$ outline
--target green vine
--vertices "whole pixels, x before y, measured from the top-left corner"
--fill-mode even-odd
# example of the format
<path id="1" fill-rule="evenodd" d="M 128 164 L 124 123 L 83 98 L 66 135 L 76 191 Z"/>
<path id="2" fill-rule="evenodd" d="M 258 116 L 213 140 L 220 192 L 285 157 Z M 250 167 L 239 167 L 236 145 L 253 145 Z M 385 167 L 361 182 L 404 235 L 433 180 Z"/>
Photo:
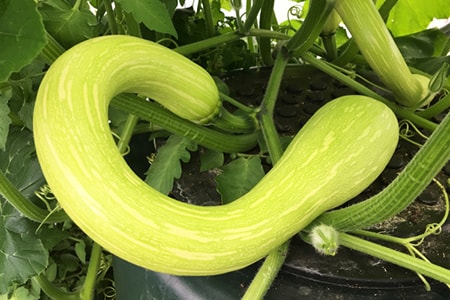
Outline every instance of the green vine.
<path id="1" fill-rule="evenodd" d="M 445 205 L 445 209 L 444 214 L 439 222 L 437 223 L 428 224 L 422 234 L 410 237 L 405 238 L 401 238 L 365 230 L 357 230 L 351 231 L 351 233 L 362 236 L 376 239 L 398 244 L 404 246 L 411 256 L 418 257 L 423 260 L 431 264 L 431 263 L 416 247 L 420 246 L 427 237 L 431 235 L 439 235 L 442 231 L 442 227 L 446 222 L 448 218 L 449 214 L 449 198 L 445 188 L 438 180 L 434 179 L 434 183 L 438 185 L 442 192 L 444 199 Z M 426 290 L 431 290 L 430 286 L 428 282 L 421 272 L 417 272 L 418 277 L 421 279 L 425 286 Z M 450 289 L 450 281 L 446 281 L 446 282 Z"/>

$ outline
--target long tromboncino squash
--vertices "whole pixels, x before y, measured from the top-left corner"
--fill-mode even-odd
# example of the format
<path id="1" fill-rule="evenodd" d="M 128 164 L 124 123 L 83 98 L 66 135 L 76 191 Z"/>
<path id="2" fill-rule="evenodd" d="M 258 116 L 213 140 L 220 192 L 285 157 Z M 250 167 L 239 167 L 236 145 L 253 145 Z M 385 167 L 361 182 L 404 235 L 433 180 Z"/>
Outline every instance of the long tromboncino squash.
<path id="1" fill-rule="evenodd" d="M 402 55 L 386 26 L 375 5 L 373 0 L 337 0 L 335 6 L 336 10 L 351 33 L 361 52 L 369 64 L 387 87 L 393 92 L 397 102 L 405 106 L 415 108 L 420 105 L 425 105 L 433 99 L 434 94 L 429 91 L 428 87 L 430 80 L 426 76 L 418 74 L 411 74 L 411 73 Z"/>
<path id="2" fill-rule="evenodd" d="M 95 241 L 114 254 L 135 264 L 157 271 L 181 275 L 202 275 L 223 273 L 241 268 L 258 260 L 302 229 L 321 213 L 339 205 L 361 192 L 378 176 L 392 155 L 398 139 L 398 128 L 395 115 L 383 104 L 365 96 L 347 96 L 334 100 L 320 109 L 296 136 L 274 168 L 249 192 L 230 204 L 212 207 L 201 207 L 179 202 L 160 193 L 140 180 L 129 168 L 118 151 L 108 127 L 107 107 L 111 97 L 124 91 L 143 93 L 166 105 L 182 116 L 196 121 L 209 119 L 218 105 L 213 81 L 200 67 L 167 49 L 145 40 L 123 36 L 97 38 L 81 43 L 65 53 L 51 66 L 42 82 L 38 94 L 34 114 L 34 133 L 37 152 L 45 177 L 61 205 L 77 225 Z"/>

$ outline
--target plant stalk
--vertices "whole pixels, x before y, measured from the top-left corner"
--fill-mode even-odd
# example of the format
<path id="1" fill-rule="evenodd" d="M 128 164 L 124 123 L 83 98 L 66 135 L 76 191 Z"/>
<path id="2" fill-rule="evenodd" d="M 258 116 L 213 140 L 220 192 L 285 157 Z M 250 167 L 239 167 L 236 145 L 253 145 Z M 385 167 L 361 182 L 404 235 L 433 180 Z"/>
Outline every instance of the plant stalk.
<path id="1" fill-rule="evenodd" d="M 203 11 L 205 17 L 205 21 L 207 34 L 208 37 L 213 37 L 215 34 L 215 25 L 214 27 L 212 12 L 211 7 L 210 0 L 201 0 Z"/>
<path id="2" fill-rule="evenodd" d="M 252 28 L 256 21 L 259 13 L 265 0 L 253 0 L 253 4 L 250 4 L 251 0 L 247 0 L 247 14 L 246 19 L 244 23 L 244 33 L 249 32 L 251 28 Z"/>
<path id="3" fill-rule="evenodd" d="M 303 53 L 309 49 L 314 43 L 319 36 L 322 31 L 323 26 L 327 21 L 333 9 L 336 0 L 314 0 L 316 1 L 311 1 L 309 10 L 307 15 L 301 27 L 300 28 L 285 45 L 289 52 Z"/>
<path id="4" fill-rule="evenodd" d="M 274 0 L 264 0 L 262 4 L 260 15 L 259 19 L 260 19 L 259 26 L 261 29 L 270 30 L 272 25 L 272 19 L 274 14 L 273 10 L 274 6 Z M 259 43 L 260 56 L 264 66 L 272 66 L 273 62 L 272 51 L 271 39 L 267 37 L 259 37 Z"/>
<path id="5" fill-rule="evenodd" d="M 60 210 L 53 213 L 39 207 L 24 197 L 4 174 L 0 171 L 0 195 L 5 199 L 16 209 L 22 214 L 29 219 L 36 222 L 43 223 L 57 223 L 66 221 L 70 219 L 64 211 Z"/>
<path id="6" fill-rule="evenodd" d="M 107 19 L 108 21 L 109 27 L 111 34 L 117 34 L 118 32 L 118 26 L 115 18 L 115 14 L 113 9 L 111 0 L 103 0 L 103 3 L 105 7 Z"/>
<path id="7" fill-rule="evenodd" d="M 40 54 L 40 56 L 44 59 L 46 63 L 50 64 L 54 62 L 65 50 L 47 31 L 46 33 L 48 42 L 47 43 Z"/>
<path id="8" fill-rule="evenodd" d="M 119 140 L 117 144 L 117 147 L 120 153 L 125 153 L 133 134 L 134 130 L 135 127 L 139 120 L 137 116 L 133 114 L 129 114 L 124 126 Z"/>
<path id="9" fill-rule="evenodd" d="M 170 132 L 183 136 L 189 137 L 197 143 L 213 150 L 231 153 L 241 152 L 246 151 L 252 148 L 256 145 L 257 138 L 259 133 L 255 132 L 240 135 L 223 133 L 206 127 L 195 124 L 179 117 L 157 104 L 138 97 L 127 94 L 120 94 L 111 101 L 111 105 L 124 111 L 135 115 L 141 119 L 152 122 L 162 127 Z"/>
<path id="10" fill-rule="evenodd" d="M 412 256 L 389 248 L 345 233 L 339 233 L 339 237 L 340 245 L 381 259 L 408 269 L 415 272 L 437 280 L 446 284 L 450 284 L 450 270 L 446 269 L 442 267 Z"/>
<path id="11" fill-rule="evenodd" d="M 33 278 L 33 279 L 40 287 L 45 294 L 52 299 L 57 300 L 86 300 L 82 298 L 81 298 L 79 293 L 77 292 L 67 292 L 60 289 L 52 284 L 43 273 L 34 277 Z"/>
<path id="12" fill-rule="evenodd" d="M 274 110 L 280 86 L 289 57 L 284 47 L 278 53 L 274 63 L 265 94 L 261 105 L 259 114 L 261 127 L 265 141 L 269 150 L 269 153 L 273 164 L 276 164 L 282 155 L 283 151 L 275 125 L 273 117 Z M 243 298 L 250 300 L 262 299 L 269 289 L 282 266 L 286 257 L 290 242 L 287 241 L 269 253 L 252 281 Z"/>
<path id="13" fill-rule="evenodd" d="M 88 268 L 83 286 L 80 292 L 81 299 L 86 300 L 90 300 L 94 299 L 94 294 L 97 282 L 97 276 L 101 258 L 102 250 L 101 246 L 94 242 L 93 242 Z"/>

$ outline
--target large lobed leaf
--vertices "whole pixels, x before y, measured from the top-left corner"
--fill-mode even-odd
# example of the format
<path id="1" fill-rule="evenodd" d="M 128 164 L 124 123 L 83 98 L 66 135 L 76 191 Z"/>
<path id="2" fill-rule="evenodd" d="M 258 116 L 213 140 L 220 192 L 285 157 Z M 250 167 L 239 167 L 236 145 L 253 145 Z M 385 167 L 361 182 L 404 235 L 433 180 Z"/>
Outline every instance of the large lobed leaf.
<path id="1" fill-rule="evenodd" d="M 182 171 L 181 161 L 188 162 L 191 157 L 188 150 L 192 151 L 196 150 L 197 145 L 188 139 L 180 136 L 172 135 L 168 139 L 165 145 L 160 148 L 146 175 L 145 182 L 157 190 L 164 194 L 168 194 L 172 190 L 174 179 L 180 178 Z"/>
<path id="2" fill-rule="evenodd" d="M 18 71 L 23 67 L 27 65 L 41 52 L 47 41 L 43 24 L 40 16 L 36 9 L 36 3 L 32 0 L 0 0 L 0 68 L 0 82 L 6 81 L 12 72 Z"/>
<path id="3" fill-rule="evenodd" d="M 80 42 L 93 37 L 96 35 L 96 30 L 97 20 L 91 11 L 85 8 L 71 7 L 68 2 L 61 0 L 47 0 L 41 4 L 39 11 L 43 17 L 44 23 L 47 30 L 60 44 L 66 48 L 68 48 Z"/>
<path id="4" fill-rule="evenodd" d="M 256 185 L 265 174 L 259 156 L 254 156 L 249 158 L 241 157 L 222 167 L 222 173 L 216 177 L 217 187 L 218 192 L 221 194 L 223 204 L 229 203 L 235 200 L 250 190 L 255 185 Z"/>
<path id="5" fill-rule="evenodd" d="M 162 33 L 167 33 L 177 38 L 178 36 L 176 31 L 173 25 L 168 9 L 164 3 L 159 0 L 118 0 L 117 2 L 121 4 L 122 8 L 127 12 L 132 14 L 137 22 L 142 22 L 148 29 L 156 31 Z"/>
<path id="6" fill-rule="evenodd" d="M 394 36 L 402 36 L 421 31 L 427 28 L 433 18 L 441 19 L 446 19 L 450 17 L 450 1 L 446 0 L 420 1 L 421 0 L 399 0 L 390 13 L 387 24 Z M 378 1 L 377 4 L 380 4 L 385 1 Z"/>
<path id="7" fill-rule="evenodd" d="M 1 197 L 0 202 L 0 295 L 6 293 L 13 283 L 22 284 L 32 277 L 42 272 L 48 263 L 48 252 L 35 232 L 39 224 L 33 222 L 25 218 L 5 200 Z M 34 146 L 32 140 L 32 135 L 28 130 L 21 131 L 17 129 L 12 129 L 6 145 L 6 150 L 0 153 L 0 171 L 4 173 L 15 185 L 23 195 L 29 199 L 34 196 L 34 192 L 43 182 L 43 178 L 34 151 Z"/>

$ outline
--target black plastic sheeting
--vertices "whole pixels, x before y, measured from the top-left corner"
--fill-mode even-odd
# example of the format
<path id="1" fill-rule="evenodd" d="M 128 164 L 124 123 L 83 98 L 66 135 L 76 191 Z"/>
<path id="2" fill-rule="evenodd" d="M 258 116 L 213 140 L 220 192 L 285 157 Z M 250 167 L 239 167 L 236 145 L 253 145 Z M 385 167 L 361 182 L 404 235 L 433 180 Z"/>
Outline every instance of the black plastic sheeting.
<path id="1" fill-rule="evenodd" d="M 114 258 L 114 265 L 117 295 L 117 300 L 176 300 L 236 300 L 241 298 L 254 275 L 260 265 L 256 264 L 245 269 L 222 275 L 202 277 L 175 276 L 149 271 L 128 263 L 118 258 Z M 314 300 L 334 299 L 355 300 L 378 300 L 382 299 L 391 300 L 409 299 L 426 300 L 450 300 L 450 291 L 445 285 L 434 283 L 429 293 L 420 282 L 415 282 L 414 284 L 394 286 L 395 280 L 385 287 L 360 287 L 351 282 L 347 284 L 341 281 L 337 282 L 323 282 L 294 275 L 282 270 L 264 299 L 271 300 L 309 299 Z"/>

